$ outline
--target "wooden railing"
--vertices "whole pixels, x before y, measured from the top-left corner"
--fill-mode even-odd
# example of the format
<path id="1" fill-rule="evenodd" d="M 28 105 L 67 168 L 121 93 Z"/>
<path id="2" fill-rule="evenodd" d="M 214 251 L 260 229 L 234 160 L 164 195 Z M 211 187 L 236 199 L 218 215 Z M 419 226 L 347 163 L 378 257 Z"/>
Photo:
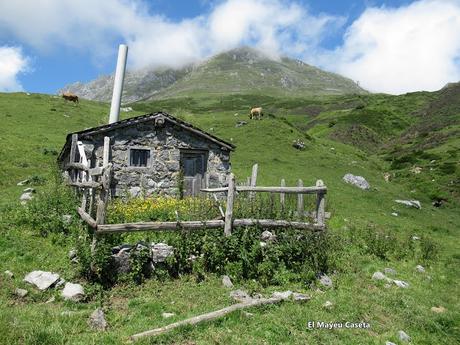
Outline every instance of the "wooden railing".
<path id="1" fill-rule="evenodd" d="M 80 192 L 82 200 L 77 210 L 81 218 L 94 232 L 94 242 L 98 235 L 139 231 L 159 231 L 190 230 L 223 228 L 225 236 L 230 236 L 234 227 L 247 226 L 260 226 L 266 228 L 292 228 L 316 231 L 325 230 L 325 219 L 329 216 L 325 211 L 325 196 L 328 188 L 319 179 L 314 187 L 304 187 L 300 179 L 296 187 L 286 187 L 283 179 L 280 186 L 268 187 L 256 186 L 257 170 L 257 164 L 253 170 L 249 185 L 237 186 L 234 174 L 230 174 L 227 187 L 201 189 L 202 193 L 210 193 L 216 201 L 222 219 L 185 221 L 180 221 L 178 217 L 177 221 L 159 222 L 145 222 L 110 224 L 106 224 L 106 210 L 109 199 L 112 169 L 112 165 L 109 161 L 110 140 L 108 137 L 104 138 L 104 149 L 102 167 L 89 168 L 87 163 L 75 162 L 76 148 L 78 138 L 73 137 L 70 158 L 71 162 L 64 168 L 68 171 L 68 184 L 77 188 Z M 310 222 L 268 219 L 234 219 L 233 210 L 236 195 L 242 192 L 249 192 L 249 201 L 255 198 L 256 193 L 275 193 L 279 194 L 280 205 L 284 208 L 286 201 L 286 194 L 297 194 L 297 214 L 301 217 L 308 216 L 314 220 Z M 316 207 L 314 211 L 306 212 L 304 208 L 304 194 L 316 194 Z M 226 205 L 225 210 L 218 202 L 217 193 L 226 193 Z"/>

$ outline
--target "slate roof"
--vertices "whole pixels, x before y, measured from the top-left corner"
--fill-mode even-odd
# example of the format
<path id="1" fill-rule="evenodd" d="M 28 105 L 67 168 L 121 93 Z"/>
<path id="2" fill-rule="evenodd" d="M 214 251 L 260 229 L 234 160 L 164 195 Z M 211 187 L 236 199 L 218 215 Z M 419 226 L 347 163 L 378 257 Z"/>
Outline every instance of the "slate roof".
<path id="1" fill-rule="evenodd" d="M 214 142 L 232 151 L 235 149 L 235 145 L 225 141 L 188 123 L 173 116 L 165 112 L 157 112 L 138 116 L 118 121 L 110 124 L 89 128 L 78 132 L 69 133 L 66 138 L 66 142 L 58 158 L 59 161 L 70 141 L 73 134 L 77 134 L 81 139 L 95 134 L 98 134 L 124 127 L 126 127 L 149 121 L 161 116 L 167 121 L 171 122 L 206 139 Z"/>

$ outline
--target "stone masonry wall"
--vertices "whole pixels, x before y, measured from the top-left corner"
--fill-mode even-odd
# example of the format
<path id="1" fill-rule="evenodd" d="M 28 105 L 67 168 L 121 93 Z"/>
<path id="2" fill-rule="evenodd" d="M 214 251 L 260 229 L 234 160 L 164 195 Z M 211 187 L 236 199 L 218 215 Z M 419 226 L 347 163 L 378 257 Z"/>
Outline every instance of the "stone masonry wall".
<path id="1" fill-rule="evenodd" d="M 91 157 L 92 166 L 100 165 L 102 161 L 103 145 L 103 137 L 108 135 L 111 139 L 111 154 L 110 159 L 113 164 L 113 173 L 112 191 L 117 197 L 129 194 L 136 196 L 141 194 L 148 195 L 155 193 L 159 194 L 178 195 L 178 183 L 180 171 L 180 150 L 204 150 L 208 152 L 207 169 L 209 187 L 219 187 L 225 185 L 231 168 L 230 163 L 229 151 L 222 148 L 217 144 L 198 135 L 177 126 L 166 120 L 163 126 L 156 127 L 153 120 L 124 128 L 120 128 L 83 140 L 87 157 Z M 129 166 L 129 152 L 131 148 L 150 149 L 150 163 L 148 167 L 135 167 Z"/>

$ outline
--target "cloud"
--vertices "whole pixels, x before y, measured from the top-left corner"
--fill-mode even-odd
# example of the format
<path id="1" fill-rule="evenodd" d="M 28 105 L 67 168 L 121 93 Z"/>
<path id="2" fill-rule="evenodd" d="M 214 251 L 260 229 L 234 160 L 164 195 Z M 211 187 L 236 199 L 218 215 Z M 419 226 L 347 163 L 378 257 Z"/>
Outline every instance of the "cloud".
<path id="1" fill-rule="evenodd" d="M 21 49 L 17 47 L 0 46 L 0 92 L 22 91 L 22 87 L 18 79 L 18 74 L 25 72 L 29 70 L 29 59 L 23 56 Z"/>
<path id="2" fill-rule="evenodd" d="M 338 23 L 343 23 L 343 18 L 324 15 L 314 16 L 308 13 L 307 9 L 289 0 L 228 0 L 219 2 L 211 8 L 209 12 L 197 17 L 174 22 L 158 14 L 150 14 L 147 4 L 139 0 L 45 0 L 38 2 L 31 2 L 27 0 L 0 1 L 0 35 L 12 35 L 22 42 L 44 53 L 53 53 L 58 48 L 66 47 L 85 51 L 97 59 L 111 56 L 117 43 L 124 41 L 129 45 L 130 51 L 129 61 L 136 69 L 148 66 L 167 66 L 178 67 L 188 63 L 202 59 L 218 52 L 244 44 L 255 46 L 276 58 L 280 54 L 298 55 L 315 49 L 318 39 L 322 37 Z"/>
<path id="3" fill-rule="evenodd" d="M 396 94 L 419 90 L 435 91 L 439 89 L 449 82 L 460 81 L 460 0 L 446 0 L 440 1 L 426 0 L 415 2 L 405 7 L 393 8 L 369 8 L 348 28 L 344 38 L 344 44 L 334 52 L 325 54 L 326 65 L 334 70 L 359 82 L 361 86 L 371 91 L 375 91 Z"/>

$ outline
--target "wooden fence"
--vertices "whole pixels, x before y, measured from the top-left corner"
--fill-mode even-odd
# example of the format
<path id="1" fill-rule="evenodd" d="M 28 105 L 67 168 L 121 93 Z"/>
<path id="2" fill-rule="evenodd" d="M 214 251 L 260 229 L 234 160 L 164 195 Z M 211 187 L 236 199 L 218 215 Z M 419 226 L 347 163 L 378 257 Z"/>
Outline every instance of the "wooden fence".
<path id="1" fill-rule="evenodd" d="M 219 211 L 223 219 L 186 221 L 152 222 L 144 222 L 113 224 L 106 224 L 106 210 L 110 194 L 112 166 L 109 162 L 110 139 L 106 137 L 104 141 L 104 149 L 102 166 L 94 168 L 89 168 L 87 162 L 84 162 L 84 152 L 80 152 L 80 162 L 75 162 L 78 145 L 78 138 L 73 136 L 70 154 L 70 162 L 65 168 L 68 173 L 68 184 L 80 190 L 82 198 L 81 204 L 77 209 L 80 216 L 94 232 L 94 242 L 98 235 L 138 231 L 163 231 L 208 229 L 223 228 L 225 236 L 230 236 L 234 227 L 245 226 L 260 226 L 266 228 L 294 228 L 315 231 L 325 230 L 325 219 L 329 216 L 325 211 L 325 196 L 328 188 L 319 179 L 314 187 L 304 187 L 301 179 L 296 187 L 286 187 L 283 179 L 280 187 L 268 187 L 256 186 L 257 172 L 257 165 L 253 166 L 252 175 L 248 184 L 237 186 L 234 174 L 230 174 L 227 187 L 202 189 L 202 193 L 210 193 L 218 201 L 216 193 L 226 193 L 226 206 L 225 210 L 218 204 Z M 240 192 L 249 192 L 249 198 L 254 198 L 256 193 L 278 193 L 281 206 L 285 206 L 286 194 L 297 194 L 297 214 L 312 217 L 314 222 L 307 222 L 267 219 L 234 219 L 233 214 L 235 195 Z M 310 213 L 304 210 L 303 194 L 316 194 L 316 209 Z"/>

